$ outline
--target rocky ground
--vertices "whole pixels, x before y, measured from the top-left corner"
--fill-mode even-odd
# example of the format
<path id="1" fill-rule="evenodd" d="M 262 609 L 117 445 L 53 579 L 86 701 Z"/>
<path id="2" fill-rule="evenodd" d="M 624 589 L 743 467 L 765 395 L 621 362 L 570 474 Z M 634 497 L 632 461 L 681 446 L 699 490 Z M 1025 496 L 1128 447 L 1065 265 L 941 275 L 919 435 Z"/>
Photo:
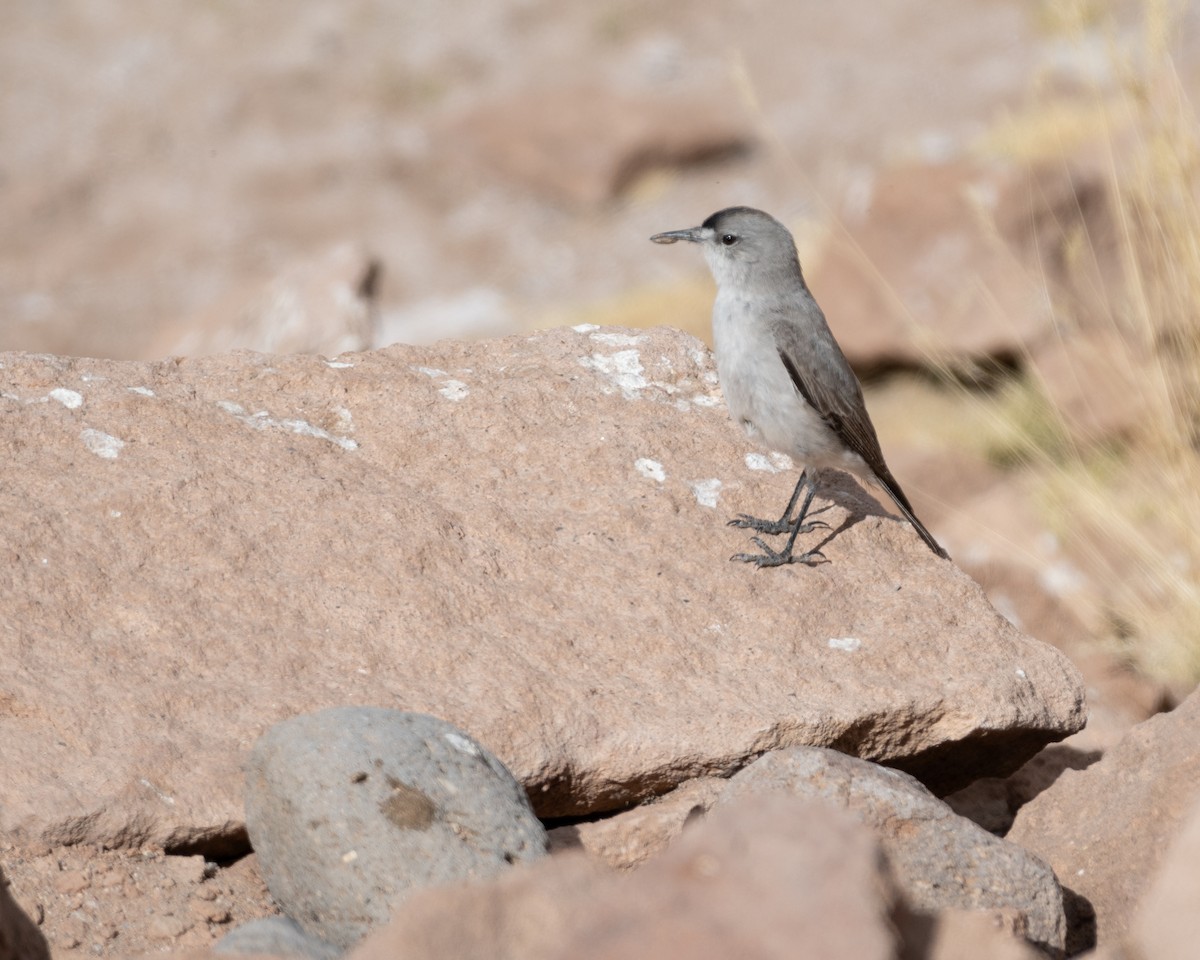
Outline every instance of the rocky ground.
<path id="1" fill-rule="evenodd" d="M 1152 878 L 1186 812 L 1185 794 L 1170 787 L 1194 774 L 1191 734 L 1189 705 L 1137 727 L 1101 764 L 1087 765 L 1128 727 L 1129 697 L 1116 698 L 1112 665 L 1089 663 L 1086 681 L 1059 650 L 1021 634 L 954 563 L 941 560 L 849 478 L 830 477 L 817 504 L 829 529 L 811 533 L 831 562 L 764 573 L 725 560 L 745 539 L 724 521 L 741 508 L 774 505 L 790 492 L 795 468 L 764 455 L 728 423 L 707 349 L 685 333 L 590 328 L 325 357 L 245 354 L 155 363 L 5 354 L 2 368 L 9 470 L 2 515 L 9 558 L 2 804 L 11 890 L 33 942 L 120 956 L 202 942 L 282 904 L 305 928 L 332 911 L 294 904 L 277 881 L 267 901 L 250 848 L 273 806 L 291 845 L 350 815 L 348 797 L 375 767 L 333 775 L 347 747 L 321 747 L 323 733 L 301 738 L 318 755 L 284 761 L 285 786 L 250 806 L 244 785 L 250 746 L 279 720 L 324 707 L 374 704 L 430 714 L 455 725 L 465 753 L 500 758 L 568 858 L 669 873 L 678 833 L 706 811 L 776 792 L 840 805 L 854 818 L 906 836 L 904 848 L 861 834 L 888 871 L 858 890 L 888 891 L 868 912 L 924 918 L 900 935 L 911 950 L 946 911 L 975 910 L 1052 951 L 1089 942 L 1087 911 L 1134 861 L 1126 855 L 1093 855 L 1082 878 L 1062 871 L 1095 836 L 1059 804 L 1126 755 L 1142 771 L 1148 750 L 1164 768 L 1153 789 L 1178 801 L 1168 818 L 1162 800 L 1130 797 L 1154 810 L 1155 847 L 1138 860 L 1139 877 Z M 426 774 L 407 760 L 387 776 L 392 790 L 373 808 L 384 832 L 437 822 L 460 826 L 417 860 L 432 882 L 460 844 L 497 844 L 504 828 L 461 812 L 461 798 L 481 793 L 441 760 Z M 323 888 L 375 875 L 342 833 L 318 854 L 296 852 L 307 881 Z M 645 898 L 579 864 L 511 882 L 612 892 L 612 921 Z M 577 955 L 577 939 L 602 935 L 564 920 L 535 950 L 517 932 L 513 955 Z M 1115 943 L 1128 927 L 1137 896 L 1124 894 L 1096 927 Z M 415 942 L 443 943 L 435 901 L 423 899 Z M 961 813 L 988 824 L 1015 811 L 1019 847 L 972 825 Z M 753 844 L 773 848 L 790 818 L 756 821 Z M 827 758 L 785 760 L 787 748 L 834 748 Z M 628 949 L 666 935 L 647 918 Z M 694 843 L 742 846 L 715 826 Z M 722 924 L 713 945 L 753 936 Z M 483 894 L 505 916 L 509 886 Z M 301 806 L 301 794 L 324 798 L 323 813 Z M 1103 790 L 1109 812 L 1129 786 Z M 1075 733 L 1059 756 L 1038 751 Z M 772 758 L 792 766 L 749 775 Z M 546 890 L 511 895 L 545 905 Z M 508 853 L 505 874 L 526 873 Z"/>
<path id="2" fill-rule="evenodd" d="M 1068 37 L 1049 4 L 973 1 L 952 14 L 918 0 L 888 0 L 863 17 L 822 3 L 546 5 L 513 0 L 484 7 L 256 4 L 253 8 L 10 4 L 1 11 L 0 186 L 0 350 L 0 387 L 0 545 L 0 870 L 0 957 L 210 955 L 210 951 L 313 957 L 795 957 L 798 941 L 827 957 L 1191 956 L 1197 837 L 1197 698 L 1186 683 L 1140 675 L 1098 640 L 1112 622 L 1102 582 L 1039 506 L 1032 477 L 1007 466 L 1014 442 L 974 402 L 1012 372 L 1038 378 L 1078 437 L 1102 443 L 1129 435 L 1144 412 L 1110 325 L 1121 269 L 1111 188 L 1084 137 L 1046 164 L 997 139 L 997 117 L 1114 81 L 1098 23 Z M 955 562 L 941 562 L 867 490 L 831 474 L 820 491 L 822 566 L 759 572 L 725 562 L 746 540 L 724 522 L 738 511 L 775 515 L 792 489 L 796 465 L 756 448 L 730 426 L 705 344 L 669 326 L 704 332 L 712 291 L 696 259 L 645 242 L 734 201 L 766 206 L 796 228 L 808 278 L 860 375 L 892 469 Z M 253 760 L 297 717 L 316 724 L 272 771 Z M 352 747 L 395 723 L 425 732 L 385 736 L 398 753 L 357 757 Z M 387 708 L 370 721 L 329 720 L 342 707 Z M 1095 320 L 1063 328 L 1062 303 Z M 1082 269 L 1072 258 L 1081 234 L 1092 243 Z"/>

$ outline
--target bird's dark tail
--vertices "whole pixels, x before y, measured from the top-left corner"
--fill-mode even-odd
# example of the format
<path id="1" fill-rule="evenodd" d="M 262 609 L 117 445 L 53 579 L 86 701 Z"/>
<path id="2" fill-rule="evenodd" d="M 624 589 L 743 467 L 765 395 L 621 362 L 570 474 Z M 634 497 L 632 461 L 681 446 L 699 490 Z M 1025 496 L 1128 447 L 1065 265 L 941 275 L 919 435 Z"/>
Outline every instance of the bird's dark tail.
<path id="1" fill-rule="evenodd" d="M 920 521 L 916 516 L 910 503 L 895 479 L 885 467 L 882 472 L 876 472 L 876 477 L 901 512 L 932 551 L 941 558 L 949 560 L 949 555 Z"/>

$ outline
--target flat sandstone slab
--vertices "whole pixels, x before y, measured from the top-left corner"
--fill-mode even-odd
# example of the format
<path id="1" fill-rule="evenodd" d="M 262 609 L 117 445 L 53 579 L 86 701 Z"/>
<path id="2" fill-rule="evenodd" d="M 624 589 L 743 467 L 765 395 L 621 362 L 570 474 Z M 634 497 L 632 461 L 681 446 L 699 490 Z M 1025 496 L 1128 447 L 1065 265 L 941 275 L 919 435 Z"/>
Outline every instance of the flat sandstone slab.
<path id="1" fill-rule="evenodd" d="M 728 561 L 748 540 L 724 522 L 739 511 L 776 517 L 797 475 L 757 449 L 728 421 L 708 351 L 683 333 L 582 328 L 493 341 L 393 348 L 341 357 L 240 355 L 143 363 L 0 354 L 0 435 L 5 467 L 0 493 L 0 663 L 0 830 L 11 836 L 212 851 L 243 846 L 242 763 L 255 737 L 276 720 L 329 706 L 374 705 L 433 714 L 468 731 L 495 752 L 524 784 L 543 818 L 621 808 L 695 776 L 730 773 L 765 751 L 798 743 L 828 746 L 908 770 L 938 792 L 1008 770 L 1083 724 L 1081 678 L 1061 654 L 1016 632 L 953 564 L 936 559 L 907 525 L 889 516 L 848 478 L 830 476 L 817 503 L 835 534 L 823 547 L 830 564 L 762 571 Z"/>

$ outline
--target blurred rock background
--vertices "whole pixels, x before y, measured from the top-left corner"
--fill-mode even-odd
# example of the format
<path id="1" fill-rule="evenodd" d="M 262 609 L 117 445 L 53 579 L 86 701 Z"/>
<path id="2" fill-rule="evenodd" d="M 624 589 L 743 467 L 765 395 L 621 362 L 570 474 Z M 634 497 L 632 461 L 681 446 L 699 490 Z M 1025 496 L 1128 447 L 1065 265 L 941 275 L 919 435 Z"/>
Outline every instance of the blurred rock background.
<path id="1" fill-rule="evenodd" d="M 878 176 L 896 163 L 937 164 L 966 157 L 1006 159 L 980 145 L 998 120 L 1029 105 L 1031 92 L 1112 82 L 1105 24 L 1097 14 L 1074 33 L 1054 22 L 1059 3 L 977 0 L 949 8 L 920 0 L 889 0 L 856 10 L 815 2 L 585 3 L 503 2 L 181 3 L 13 1 L 0 8 L 0 138 L 0 347 L 118 358 L 157 358 L 224 299 L 349 243 L 382 266 L 378 344 L 507 331 L 700 277 L 699 267 L 645 246 L 649 232 L 694 223 L 722 205 L 760 205 L 815 234 L 870 210 Z M 704 326 L 700 312 L 662 309 L 654 322 Z M 935 177 L 922 192 L 934 204 L 941 186 Z"/>

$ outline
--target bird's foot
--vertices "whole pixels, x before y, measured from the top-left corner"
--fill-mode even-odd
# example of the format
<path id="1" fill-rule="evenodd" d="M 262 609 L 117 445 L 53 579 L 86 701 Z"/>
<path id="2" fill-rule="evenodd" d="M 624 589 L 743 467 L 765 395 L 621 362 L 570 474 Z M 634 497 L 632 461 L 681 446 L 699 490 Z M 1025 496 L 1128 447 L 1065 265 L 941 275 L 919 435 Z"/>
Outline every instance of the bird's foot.
<path id="1" fill-rule="evenodd" d="M 756 564 L 758 568 L 779 566 L 794 563 L 801 563 L 812 566 L 828 560 L 820 550 L 812 550 L 800 555 L 793 555 L 790 545 L 782 551 L 775 551 L 759 538 L 755 537 L 751 541 L 765 552 L 761 554 L 738 553 L 732 556 L 730 560 Z"/>
<path id="2" fill-rule="evenodd" d="M 734 519 L 727 521 L 727 525 L 742 529 L 749 529 L 768 535 L 778 535 L 792 532 L 794 525 L 794 521 L 784 518 L 774 521 L 755 518 L 746 514 L 740 514 Z M 799 533 L 808 533 L 821 527 L 828 528 L 828 524 L 823 521 L 811 521 L 800 526 Z"/>

